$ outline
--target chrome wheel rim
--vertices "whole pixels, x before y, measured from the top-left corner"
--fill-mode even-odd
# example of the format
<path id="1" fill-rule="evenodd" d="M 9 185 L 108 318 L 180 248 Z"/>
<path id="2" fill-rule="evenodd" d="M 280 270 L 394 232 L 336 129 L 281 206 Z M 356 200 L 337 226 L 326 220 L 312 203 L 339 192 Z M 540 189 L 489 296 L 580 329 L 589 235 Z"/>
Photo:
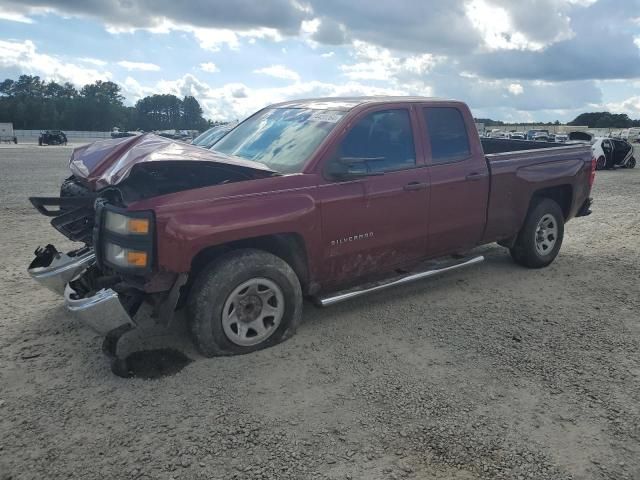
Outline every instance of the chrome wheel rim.
<path id="1" fill-rule="evenodd" d="M 253 346 L 265 341 L 276 331 L 282 320 L 284 313 L 284 298 L 281 288 L 274 282 L 265 278 L 252 278 L 237 286 L 227 298 L 222 311 L 222 324 L 224 333 L 231 342 L 240 346 Z"/>
<path id="2" fill-rule="evenodd" d="M 545 214 L 538 223 L 535 234 L 535 247 L 538 254 L 542 256 L 545 256 L 551 253 L 557 241 L 558 231 L 558 225 L 554 216 L 550 214 Z"/>

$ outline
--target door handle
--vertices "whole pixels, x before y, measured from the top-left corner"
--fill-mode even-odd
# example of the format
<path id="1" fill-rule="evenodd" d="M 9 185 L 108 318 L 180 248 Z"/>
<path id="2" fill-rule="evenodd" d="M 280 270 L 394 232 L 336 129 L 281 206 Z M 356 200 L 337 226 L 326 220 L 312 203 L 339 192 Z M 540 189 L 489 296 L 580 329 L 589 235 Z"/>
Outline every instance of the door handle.
<path id="1" fill-rule="evenodd" d="M 415 181 L 417 182 L 411 182 L 405 185 L 403 188 L 406 191 L 410 191 L 423 190 L 427 188 L 429 184 L 419 182 Z"/>
<path id="2" fill-rule="evenodd" d="M 486 175 L 481 173 L 475 172 L 474 172 L 467 175 L 466 178 L 467 181 L 476 181 L 481 179 L 485 177 Z"/>

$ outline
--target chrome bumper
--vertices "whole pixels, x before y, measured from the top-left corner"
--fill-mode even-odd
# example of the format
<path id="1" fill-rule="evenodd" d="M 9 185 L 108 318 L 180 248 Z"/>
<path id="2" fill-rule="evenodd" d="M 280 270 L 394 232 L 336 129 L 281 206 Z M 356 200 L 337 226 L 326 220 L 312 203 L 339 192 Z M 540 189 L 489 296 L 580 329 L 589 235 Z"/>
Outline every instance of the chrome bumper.
<path id="1" fill-rule="evenodd" d="M 121 303 L 117 293 L 111 289 L 103 289 L 89 297 L 81 297 L 72 286 L 72 281 L 80 276 L 95 263 L 95 255 L 93 251 L 89 250 L 79 255 L 59 253 L 53 246 L 49 245 L 45 248 L 36 250 L 36 257 L 29 267 L 28 272 L 35 280 L 52 291 L 63 296 L 68 310 L 95 331 L 104 335 L 115 329 L 126 325 L 132 327 L 136 325 Z"/>
<path id="2" fill-rule="evenodd" d="M 28 268 L 28 272 L 32 278 L 50 290 L 60 295 L 64 294 L 66 285 L 70 281 L 95 261 L 95 254 L 90 250 L 81 255 L 75 256 L 59 253 L 54 249 L 49 258 L 45 258 L 38 255 Z"/>
<path id="3" fill-rule="evenodd" d="M 69 311 L 94 330 L 99 333 L 105 335 L 111 331 L 124 325 L 136 326 L 135 324 L 121 303 L 116 292 L 111 289 L 103 289 L 99 291 L 93 296 L 79 299 L 77 294 L 71 285 L 67 284 L 64 293 L 65 302 Z"/>

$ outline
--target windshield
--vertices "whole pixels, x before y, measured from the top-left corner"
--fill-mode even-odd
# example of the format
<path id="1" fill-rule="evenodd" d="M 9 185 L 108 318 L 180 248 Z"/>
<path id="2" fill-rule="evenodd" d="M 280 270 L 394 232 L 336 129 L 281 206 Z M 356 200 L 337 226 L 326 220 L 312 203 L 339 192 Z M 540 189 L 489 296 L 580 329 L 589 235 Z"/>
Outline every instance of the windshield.
<path id="1" fill-rule="evenodd" d="M 258 162 L 279 173 L 297 173 L 301 171 L 306 161 L 345 113 L 341 111 L 317 110 L 298 108 L 275 109 L 263 110 L 240 124 L 219 141 L 212 149 L 218 152 Z"/>
<path id="2" fill-rule="evenodd" d="M 213 127 L 200 135 L 193 140 L 192 143 L 194 145 L 207 147 L 212 145 L 220 138 L 221 138 L 228 129 L 228 127 L 224 125 L 220 126 Z"/>

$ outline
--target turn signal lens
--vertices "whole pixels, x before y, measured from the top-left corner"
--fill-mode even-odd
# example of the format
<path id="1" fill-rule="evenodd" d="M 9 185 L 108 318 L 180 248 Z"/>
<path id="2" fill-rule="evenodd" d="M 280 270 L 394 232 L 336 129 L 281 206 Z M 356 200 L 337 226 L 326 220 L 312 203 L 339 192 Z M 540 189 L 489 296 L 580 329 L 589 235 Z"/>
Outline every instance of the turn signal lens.
<path id="1" fill-rule="evenodd" d="M 145 267 L 147 264 L 147 252 L 133 251 L 129 250 L 127 253 L 127 261 L 131 266 L 140 267 Z"/>
<path id="2" fill-rule="evenodd" d="M 141 219 L 133 218 L 128 220 L 128 232 L 135 234 L 149 234 L 149 219 Z"/>
<path id="3" fill-rule="evenodd" d="M 150 220 L 147 218 L 135 218 L 111 211 L 107 211 L 104 225 L 106 230 L 122 235 L 148 235 L 150 232 Z"/>
<path id="4" fill-rule="evenodd" d="M 112 243 L 106 243 L 104 253 L 104 259 L 115 267 L 128 268 L 132 268 L 147 267 L 149 258 L 148 252 L 129 249 Z"/>

